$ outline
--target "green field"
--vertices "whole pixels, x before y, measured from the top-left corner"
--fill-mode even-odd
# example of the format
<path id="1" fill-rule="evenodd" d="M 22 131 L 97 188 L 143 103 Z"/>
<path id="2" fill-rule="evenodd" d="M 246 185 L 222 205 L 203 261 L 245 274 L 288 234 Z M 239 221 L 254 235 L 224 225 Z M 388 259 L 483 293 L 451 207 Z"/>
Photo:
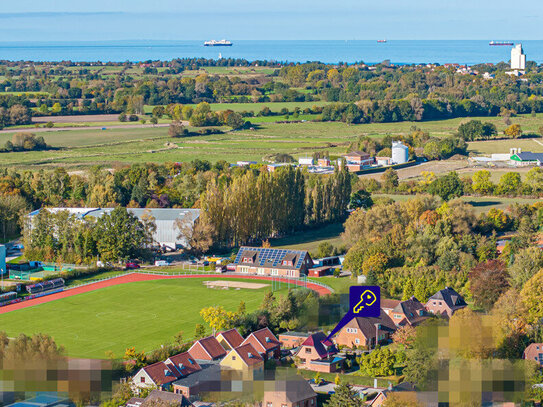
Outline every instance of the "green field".
<path id="1" fill-rule="evenodd" d="M 45 333 L 53 336 L 57 343 L 64 345 L 69 356 L 78 357 L 104 358 L 107 351 L 113 351 L 116 356 L 121 356 L 127 347 L 135 346 L 137 350 L 150 351 L 157 348 L 162 344 L 173 341 L 174 335 L 180 331 L 184 331 L 184 336 L 188 341 L 194 334 L 195 323 L 205 324 L 199 314 L 200 310 L 207 306 L 222 305 L 228 310 L 235 311 L 241 300 L 245 301 L 248 312 L 257 309 L 264 295 L 271 288 L 230 290 L 208 289 L 201 283 L 205 280 L 212 280 L 212 278 L 187 278 L 185 279 L 158 280 L 117 285 L 0 315 L 0 329 L 7 332 L 8 336 L 13 337 L 21 333 Z M 251 280 L 251 282 L 263 283 L 269 286 L 268 282 Z"/>
<path id="2" fill-rule="evenodd" d="M 343 224 L 339 223 L 335 224 L 331 224 L 314 230 L 310 230 L 295 234 L 287 237 L 275 239 L 270 239 L 271 246 L 275 248 L 286 248 L 298 250 L 306 250 L 312 253 L 316 253 L 320 243 L 327 242 L 335 246 L 341 246 L 343 242 L 340 236 L 343 231 L 344 231 Z"/>
<path id="3" fill-rule="evenodd" d="M 514 203 L 525 204 L 532 204 L 541 200 L 540 199 L 530 198 L 522 198 L 492 197 L 463 196 L 459 199 L 468 203 L 473 206 L 476 213 L 486 212 L 492 208 L 504 210 L 510 205 Z M 373 194 L 372 198 L 387 197 L 397 201 L 405 201 L 413 198 L 413 195 L 387 194 Z"/>

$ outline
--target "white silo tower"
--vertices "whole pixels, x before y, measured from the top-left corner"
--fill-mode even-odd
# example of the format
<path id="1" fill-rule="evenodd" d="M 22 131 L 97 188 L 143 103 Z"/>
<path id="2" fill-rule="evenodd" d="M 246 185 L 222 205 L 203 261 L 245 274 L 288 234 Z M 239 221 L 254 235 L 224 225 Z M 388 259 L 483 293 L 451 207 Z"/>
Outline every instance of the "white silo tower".
<path id="1" fill-rule="evenodd" d="M 392 144 L 392 163 L 395 164 L 402 164 L 408 162 L 409 158 L 409 150 L 407 146 L 405 145 L 400 141 L 393 141 Z"/>

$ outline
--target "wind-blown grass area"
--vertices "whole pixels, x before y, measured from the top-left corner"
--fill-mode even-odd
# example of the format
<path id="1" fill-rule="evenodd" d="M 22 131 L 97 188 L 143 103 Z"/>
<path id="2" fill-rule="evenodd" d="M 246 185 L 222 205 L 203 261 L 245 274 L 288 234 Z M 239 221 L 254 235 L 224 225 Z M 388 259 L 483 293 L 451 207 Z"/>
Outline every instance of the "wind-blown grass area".
<path id="1" fill-rule="evenodd" d="M 8 336 L 13 337 L 21 333 L 31 334 L 38 333 L 50 334 L 59 344 L 64 345 L 69 356 L 76 357 L 104 358 L 107 351 L 112 351 L 120 358 L 127 347 L 135 346 L 137 350 L 150 351 L 167 342 L 172 342 L 175 334 L 182 330 L 187 341 L 194 336 L 196 323 L 205 324 L 199 313 L 203 307 L 220 305 L 231 311 L 235 311 L 242 300 L 246 303 L 247 310 L 252 311 L 258 308 L 266 292 L 270 290 L 270 283 L 257 281 L 269 287 L 254 290 L 250 289 L 228 290 L 206 288 L 202 283 L 213 278 L 190 278 L 147 281 L 117 285 L 0 315 L 0 330 L 7 332 Z M 287 292 L 285 288 L 278 292 Z"/>

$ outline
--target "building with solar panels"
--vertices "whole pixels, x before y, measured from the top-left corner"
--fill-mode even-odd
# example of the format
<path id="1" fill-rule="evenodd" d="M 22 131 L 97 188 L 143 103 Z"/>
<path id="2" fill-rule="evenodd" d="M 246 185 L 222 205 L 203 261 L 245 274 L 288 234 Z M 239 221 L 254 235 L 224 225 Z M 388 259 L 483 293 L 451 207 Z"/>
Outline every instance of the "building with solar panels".
<path id="1" fill-rule="evenodd" d="M 313 260 L 307 251 L 267 248 L 241 247 L 234 262 L 236 272 L 246 274 L 251 274 L 269 276 L 294 277 L 297 278 L 308 275 L 308 270 L 314 266 Z"/>

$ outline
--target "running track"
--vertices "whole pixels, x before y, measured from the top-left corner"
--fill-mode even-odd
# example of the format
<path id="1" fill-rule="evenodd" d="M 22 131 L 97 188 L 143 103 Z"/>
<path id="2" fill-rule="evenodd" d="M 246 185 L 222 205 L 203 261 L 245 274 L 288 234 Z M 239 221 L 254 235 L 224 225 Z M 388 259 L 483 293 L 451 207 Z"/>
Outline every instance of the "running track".
<path id="1" fill-rule="evenodd" d="M 272 277 L 260 276 L 235 276 L 231 275 L 225 276 L 219 276 L 215 274 L 185 275 L 160 275 L 137 273 L 125 275 L 107 280 L 94 283 L 72 289 L 68 289 L 62 292 L 2 307 L 0 307 L 0 314 L 1 314 L 49 302 L 83 293 L 94 291 L 103 288 L 116 285 L 141 281 L 147 281 L 163 279 L 184 278 L 207 278 L 238 279 L 272 280 Z M 330 290 L 326 288 L 307 281 L 307 287 L 321 295 L 331 294 Z M 284 283 L 289 282 L 294 285 L 303 285 L 303 281 L 279 280 L 274 280 Z"/>

